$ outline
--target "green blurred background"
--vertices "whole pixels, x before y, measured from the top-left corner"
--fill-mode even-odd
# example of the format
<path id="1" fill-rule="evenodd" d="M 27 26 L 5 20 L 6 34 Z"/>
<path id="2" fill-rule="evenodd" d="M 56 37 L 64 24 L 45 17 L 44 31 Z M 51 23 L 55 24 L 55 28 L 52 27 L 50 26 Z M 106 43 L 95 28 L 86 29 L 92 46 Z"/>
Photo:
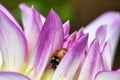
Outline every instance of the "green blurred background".
<path id="1" fill-rule="evenodd" d="M 14 16 L 19 22 L 21 24 L 20 14 L 20 10 L 19 10 L 18 6 L 20 3 L 24 3 L 28 5 L 29 6 L 34 5 L 36 9 L 40 12 L 45 16 L 47 16 L 47 15 L 51 8 L 52 8 L 59 14 L 61 18 L 63 23 L 67 20 L 69 19 L 70 20 L 71 28 L 71 32 L 72 32 L 79 29 L 82 26 L 86 26 L 88 24 L 97 17 L 101 14 L 108 11 L 119 11 L 120 13 L 120 0 L 88 0 L 90 1 L 86 0 L 0 0 L 0 3 L 6 7 Z M 116 55 L 113 67 L 113 69 L 117 69 L 120 68 L 120 41 L 119 39 L 119 44 L 117 48 Z"/>

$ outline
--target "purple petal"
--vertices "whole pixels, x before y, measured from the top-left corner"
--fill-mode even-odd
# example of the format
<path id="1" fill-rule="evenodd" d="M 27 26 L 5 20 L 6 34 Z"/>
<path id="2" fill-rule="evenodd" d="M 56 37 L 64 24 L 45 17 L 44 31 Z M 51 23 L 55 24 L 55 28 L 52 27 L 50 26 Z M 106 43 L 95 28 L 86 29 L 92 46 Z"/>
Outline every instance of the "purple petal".
<path id="1" fill-rule="evenodd" d="M 96 36 L 98 40 L 101 47 L 103 47 L 101 46 L 105 43 L 103 43 L 106 37 L 107 31 L 105 25 L 103 25 L 99 27 L 96 32 Z"/>
<path id="2" fill-rule="evenodd" d="M 64 33 L 64 37 L 68 36 L 70 32 L 70 26 L 69 21 L 65 22 L 63 25 Z"/>
<path id="3" fill-rule="evenodd" d="M 11 21 L 13 21 L 14 25 L 15 23 L 17 27 L 22 31 L 22 28 L 21 27 L 12 15 L 1 3 L 0 6 L 0 10 L 3 12 L 5 13 L 3 14 L 7 14 L 5 15 L 11 19 Z"/>
<path id="4" fill-rule="evenodd" d="M 68 51 L 65 56 L 64 56 L 62 60 L 59 64 L 56 70 L 55 71 L 54 75 L 52 79 L 53 80 L 59 80 L 63 78 L 66 80 L 72 80 L 73 79 L 78 68 L 81 61 L 82 58 L 83 60 L 82 56 L 84 52 L 85 48 L 87 44 L 88 35 L 83 35 L 83 37 L 82 37 L 78 40 L 75 41 L 68 50 Z"/>
<path id="5" fill-rule="evenodd" d="M 80 76 L 79 74 L 79 79 L 77 80 L 93 80 L 95 75 L 99 70 L 101 66 L 100 63 L 100 58 L 101 60 L 100 55 L 100 51 L 99 47 L 100 49 L 98 41 L 96 40 L 95 39 L 91 46 L 89 50 L 85 60 L 81 69 Z"/>
<path id="6" fill-rule="evenodd" d="M 79 76 L 81 69 L 86 57 L 86 53 L 84 52 L 82 56 L 81 57 L 81 58 L 78 69 L 77 68 L 77 72 L 76 72 L 73 80 L 77 80 Z"/>
<path id="7" fill-rule="evenodd" d="M 108 42 L 106 42 L 103 49 L 102 54 L 102 56 L 104 67 L 105 70 L 111 70 L 112 69 L 111 60 L 111 54 L 110 43 Z"/>
<path id="8" fill-rule="evenodd" d="M 22 19 L 24 26 L 24 27 L 28 26 L 27 22 L 29 22 L 26 20 L 30 20 L 28 18 L 30 17 L 28 16 L 31 11 L 31 8 L 30 8 L 24 4 L 20 4 L 19 7 L 21 9 L 22 13 Z M 40 19 L 40 23 L 39 20 L 38 20 L 39 24 L 43 25 L 45 21 L 45 19 L 39 12 L 39 17 L 38 14 L 37 10 L 34 11 L 37 13 L 36 18 L 39 19 L 40 16 L 41 21 Z M 26 25 L 25 26 L 25 24 L 26 24 Z M 41 29 L 41 28 L 40 27 L 40 29 Z"/>
<path id="9" fill-rule="evenodd" d="M 25 60 L 27 57 L 27 46 L 26 41 L 24 36 L 20 30 L 7 16 L 0 10 L 0 48 L 2 56 L 4 62 L 4 66 L 6 70 L 15 71 L 19 71 L 25 62 Z"/>
<path id="10" fill-rule="evenodd" d="M 27 40 L 28 46 L 28 52 L 30 57 L 31 57 L 34 49 L 36 45 L 40 32 L 41 28 L 42 30 L 42 25 L 39 13 L 33 8 L 35 7 L 32 7 L 29 11 L 28 9 L 24 11 L 22 9 L 22 13 L 24 16 L 23 17 L 23 21 L 25 30 L 23 31 L 25 31 L 25 35 Z M 23 8 L 27 9 L 24 7 L 23 7 Z"/>
<path id="11" fill-rule="evenodd" d="M 76 41 L 78 39 L 84 35 L 83 30 L 83 28 L 80 28 L 76 35 Z"/>
<path id="12" fill-rule="evenodd" d="M 95 80 L 120 80 L 120 72 L 118 71 L 102 71 L 100 72 L 96 75 Z"/>
<path id="13" fill-rule="evenodd" d="M 24 28 L 28 26 L 30 23 L 29 24 L 25 24 L 28 23 L 29 18 L 28 14 L 29 15 L 31 11 L 31 8 L 30 8 L 24 4 L 20 4 L 19 7 L 21 9 L 22 13 L 22 18 L 23 26 Z"/>
<path id="14" fill-rule="evenodd" d="M 71 46 L 73 42 L 74 44 L 74 41 L 79 39 L 84 35 L 83 32 L 83 28 L 82 28 L 77 32 L 78 31 L 73 32 L 70 36 L 65 38 L 64 41 L 63 47 L 65 48 L 69 48 L 70 46 L 70 44 Z"/>
<path id="15" fill-rule="evenodd" d="M 40 15 L 42 23 L 43 26 L 44 24 L 46 19 L 41 13 Z"/>
<path id="16" fill-rule="evenodd" d="M 106 29 L 107 33 L 105 39 L 103 43 L 104 43 L 109 40 L 110 40 L 111 47 L 112 57 L 113 59 L 114 55 L 114 54 L 116 47 L 120 34 L 120 13 L 116 12 L 108 12 L 104 14 L 97 18 L 97 19 L 87 26 L 86 27 L 84 30 L 84 31 L 89 33 L 90 37 L 88 41 L 89 45 L 91 44 L 91 43 L 94 39 L 96 35 L 95 35 L 97 30 L 99 26 L 104 25 L 106 26 L 103 26 L 107 28 Z"/>
<path id="17" fill-rule="evenodd" d="M 29 64 L 32 66 L 34 66 L 34 62 L 35 64 L 36 68 L 37 80 L 39 77 L 40 79 L 44 71 L 49 58 L 51 54 L 55 51 L 60 48 L 62 48 L 63 44 L 64 35 L 63 28 L 61 21 L 58 15 L 52 10 L 51 10 L 47 17 L 44 25 L 40 33 L 39 39 L 37 44 L 37 48 L 36 49 L 33 57 L 32 60 L 33 63 Z"/>
<path id="18" fill-rule="evenodd" d="M 1 72 L 2 65 L 3 63 L 1 51 L 0 52 L 0 70 Z"/>
<path id="19" fill-rule="evenodd" d="M 31 80 L 25 76 L 18 73 L 10 72 L 0 72 L 0 80 Z"/>
<path id="20" fill-rule="evenodd" d="M 64 40 L 64 42 L 63 47 L 66 48 L 70 47 L 75 40 L 76 40 L 76 36 L 77 32 L 76 31 L 72 33 L 69 37 Z"/>
<path id="21" fill-rule="evenodd" d="M 116 70 L 119 71 L 120 71 L 120 69 Z"/>

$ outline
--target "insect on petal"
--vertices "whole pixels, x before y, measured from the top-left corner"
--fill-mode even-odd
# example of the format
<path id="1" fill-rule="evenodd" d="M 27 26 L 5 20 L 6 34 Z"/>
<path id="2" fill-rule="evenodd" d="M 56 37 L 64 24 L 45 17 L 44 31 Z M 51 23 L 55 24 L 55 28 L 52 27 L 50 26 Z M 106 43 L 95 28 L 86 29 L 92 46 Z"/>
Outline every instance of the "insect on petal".
<path id="1" fill-rule="evenodd" d="M 65 78 L 65 80 L 72 80 L 73 79 L 78 68 L 81 60 L 82 58 L 83 60 L 82 56 L 84 52 L 84 50 L 87 44 L 88 35 L 83 35 L 82 37 L 74 42 L 68 50 L 68 51 L 59 64 L 56 70 L 55 69 L 55 73 L 52 79 L 53 80 L 57 80 L 61 79 L 62 80 L 61 78 Z"/>
<path id="2" fill-rule="evenodd" d="M 47 64 L 48 60 L 49 59 L 51 54 L 55 51 L 60 48 L 62 48 L 63 44 L 63 42 L 64 36 L 62 23 L 58 15 L 52 10 L 51 10 L 47 17 L 44 25 L 43 26 L 42 30 L 41 30 L 37 45 L 37 46 L 34 53 L 33 57 L 31 61 L 33 63 L 30 63 L 30 66 L 34 66 L 38 68 L 36 68 L 36 74 L 37 72 L 40 79 L 44 71 Z"/>

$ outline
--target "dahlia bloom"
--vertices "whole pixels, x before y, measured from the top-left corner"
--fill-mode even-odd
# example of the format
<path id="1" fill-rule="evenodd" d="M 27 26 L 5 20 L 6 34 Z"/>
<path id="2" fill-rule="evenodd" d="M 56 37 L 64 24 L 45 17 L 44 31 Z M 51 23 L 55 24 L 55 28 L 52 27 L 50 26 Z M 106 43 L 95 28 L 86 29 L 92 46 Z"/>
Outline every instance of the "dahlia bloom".
<path id="1" fill-rule="evenodd" d="M 22 5 L 21 3 L 20 8 L 22 12 L 23 30 L 22 28 L 15 19 L 10 13 L 4 6 L 0 5 L 0 80 L 120 80 L 120 69 L 116 70 L 117 71 L 112 71 L 112 64 L 114 56 L 115 49 L 119 38 L 120 32 L 120 13 L 116 12 L 110 12 L 106 13 L 99 17 L 94 21 L 86 27 L 72 33 L 71 35 L 69 34 L 70 30 L 70 26 L 69 21 L 68 21 L 63 24 L 62 23 L 58 15 L 52 10 L 51 10 L 46 18 L 41 15 L 33 6 L 30 8 L 23 4 Z M 56 51 L 62 51 L 58 54 L 54 56 L 53 56 Z M 63 51 L 65 55 L 61 56 L 63 53 Z"/>

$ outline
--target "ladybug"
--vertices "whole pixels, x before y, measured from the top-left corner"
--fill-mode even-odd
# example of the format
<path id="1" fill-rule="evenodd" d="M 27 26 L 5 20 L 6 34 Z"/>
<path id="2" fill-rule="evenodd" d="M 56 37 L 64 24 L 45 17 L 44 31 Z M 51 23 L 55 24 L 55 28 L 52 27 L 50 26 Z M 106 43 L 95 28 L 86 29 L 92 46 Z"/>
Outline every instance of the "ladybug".
<path id="1" fill-rule="evenodd" d="M 52 68 L 56 69 L 59 63 L 64 56 L 67 52 L 68 50 L 66 48 L 62 48 L 60 49 L 55 51 L 52 56 L 51 59 L 50 64 Z"/>

